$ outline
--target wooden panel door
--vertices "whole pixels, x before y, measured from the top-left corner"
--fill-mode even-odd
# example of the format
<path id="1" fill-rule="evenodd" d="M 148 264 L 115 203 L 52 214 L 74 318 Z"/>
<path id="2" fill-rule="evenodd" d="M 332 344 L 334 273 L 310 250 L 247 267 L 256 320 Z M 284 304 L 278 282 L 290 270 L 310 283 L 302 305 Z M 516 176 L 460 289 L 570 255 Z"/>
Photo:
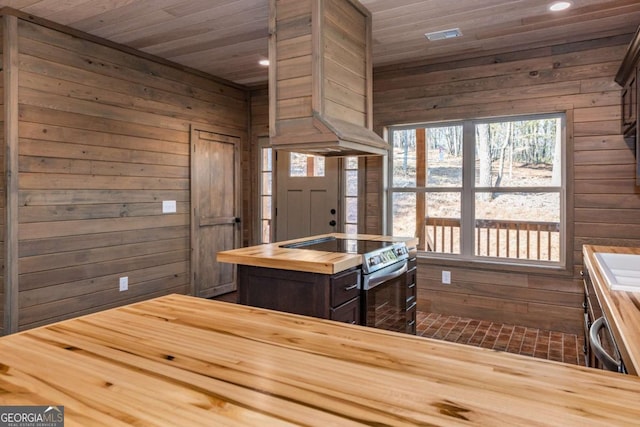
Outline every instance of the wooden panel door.
<path id="1" fill-rule="evenodd" d="M 192 219 L 192 266 L 193 294 L 202 297 L 210 297 L 236 290 L 236 270 L 234 265 L 216 262 L 217 251 L 232 249 L 239 246 L 240 230 L 239 205 L 240 169 L 239 158 L 240 138 L 192 128 L 191 139 L 192 169 L 191 173 Z"/>
<path id="2" fill-rule="evenodd" d="M 280 152 L 276 156 L 277 184 L 276 217 L 276 240 L 280 241 L 321 234 L 336 232 L 341 226 L 341 216 L 339 212 L 339 183 L 338 158 L 322 158 L 311 156 L 301 160 L 305 163 L 300 171 L 300 159 L 292 161 L 292 155 L 302 156 L 298 153 Z M 323 167 L 317 168 L 317 162 L 324 162 Z"/>

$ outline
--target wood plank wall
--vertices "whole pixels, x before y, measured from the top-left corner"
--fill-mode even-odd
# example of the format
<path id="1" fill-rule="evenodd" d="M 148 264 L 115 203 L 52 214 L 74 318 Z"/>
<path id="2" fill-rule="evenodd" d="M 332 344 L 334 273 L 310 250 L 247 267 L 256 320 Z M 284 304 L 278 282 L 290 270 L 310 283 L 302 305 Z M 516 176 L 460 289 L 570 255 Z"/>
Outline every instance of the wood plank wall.
<path id="1" fill-rule="evenodd" d="M 361 126 L 367 126 L 367 114 L 371 112 L 367 108 L 367 80 L 368 52 L 367 27 L 368 19 L 357 7 L 347 2 L 342 2 L 334 0 L 325 0 L 322 19 L 324 23 L 322 28 L 324 52 L 322 60 L 323 98 L 323 113 L 330 117 L 337 118 Z"/>
<path id="2" fill-rule="evenodd" d="M 381 177 L 382 169 L 385 165 L 383 156 L 368 156 L 363 158 L 359 165 L 364 168 L 364 184 L 363 193 L 364 201 L 359 201 L 359 209 L 364 209 L 364 224 L 359 224 L 358 228 L 360 232 L 367 234 L 387 234 L 384 228 L 383 214 L 385 210 L 383 195 L 379 189 L 386 187 L 381 183 Z"/>
<path id="3" fill-rule="evenodd" d="M 273 20 L 277 34 L 277 39 L 270 39 L 270 49 L 275 52 L 275 62 L 272 66 L 277 72 L 270 73 L 271 95 L 271 101 L 274 106 L 275 115 L 271 120 L 274 132 L 284 126 L 295 131 L 305 132 L 312 128 L 311 123 L 313 115 L 312 84 L 313 61 L 311 52 L 312 40 L 312 2 L 308 0 L 277 0 L 277 16 Z M 275 7 L 276 0 L 270 0 Z"/>
<path id="4" fill-rule="evenodd" d="M 23 329 L 172 292 L 185 293 L 189 292 L 189 235 L 190 209 L 189 132 L 191 124 L 200 123 L 226 134 L 246 137 L 248 125 L 248 99 L 246 90 L 191 72 L 86 39 L 22 20 L 19 24 L 20 79 L 19 84 L 19 201 L 19 328 Z M 177 214 L 161 214 L 162 200 L 177 200 Z M 128 276 L 129 291 L 118 292 L 118 278 Z"/>
<path id="5" fill-rule="evenodd" d="M 388 125 L 480 117 L 558 111 L 568 111 L 569 157 L 573 163 L 568 189 L 575 194 L 569 197 L 569 229 L 575 235 L 570 243 L 572 262 L 567 273 L 539 273 L 456 263 L 444 264 L 429 260 L 420 260 L 418 278 L 419 310 L 505 322 L 576 333 L 580 333 L 582 320 L 580 271 L 582 267 L 581 246 L 586 243 L 631 246 L 640 246 L 640 190 L 634 186 L 634 150 L 626 144 L 620 133 L 620 87 L 612 81 L 632 35 L 628 34 L 585 42 L 437 64 L 413 64 L 374 69 L 374 117 L 378 133 Z M 368 188 L 382 188 L 382 169 L 368 171 Z M 452 271 L 452 285 L 440 285 L 441 270 Z M 379 222 L 371 216 L 367 221 L 367 232 L 379 232 Z M 368 192 L 366 206 L 376 206 L 380 193 Z"/>
<path id="6" fill-rule="evenodd" d="M 5 266 L 5 253 L 4 249 L 5 243 L 5 209 L 6 197 L 5 190 L 6 186 L 5 171 L 5 162 L 4 123 L 4 80 L 5 76 L 4 71 L 4 67 L 0 67 L 0 111 L 3 111 L 0 115 L 0 214 L 0 249 L 0 265 Z M 4 267 L 0 276 L 0 335 L 4 335 L 4 304 L 5 296 Z M 3 37 L 4 27 L 4 21 L 0 18 L 0 64 L 3 64 L 4 58 L 4 41 Z"/>

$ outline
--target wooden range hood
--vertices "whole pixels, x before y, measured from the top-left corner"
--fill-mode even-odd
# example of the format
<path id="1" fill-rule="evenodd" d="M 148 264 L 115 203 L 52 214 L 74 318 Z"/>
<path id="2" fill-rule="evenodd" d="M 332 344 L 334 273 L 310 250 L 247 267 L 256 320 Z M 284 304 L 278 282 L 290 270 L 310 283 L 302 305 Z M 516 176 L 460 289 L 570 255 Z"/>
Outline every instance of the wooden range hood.
<path id="1" fill-rule="evenodd" d="M 275 149 L 327 156 L 382 155 L 388 153 L 388 144 L 372 130 L 372 100 L 371 13 L 355 0 L 270 0 L 269 79 L 269 103 L 271 144 Z"/>

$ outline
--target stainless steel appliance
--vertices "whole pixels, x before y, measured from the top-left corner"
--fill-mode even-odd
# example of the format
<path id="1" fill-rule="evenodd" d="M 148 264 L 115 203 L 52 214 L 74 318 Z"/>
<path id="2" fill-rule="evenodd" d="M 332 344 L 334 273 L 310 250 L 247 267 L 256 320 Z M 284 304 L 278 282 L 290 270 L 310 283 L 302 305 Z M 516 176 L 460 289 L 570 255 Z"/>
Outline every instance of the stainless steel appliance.
<path id="1" fill-rule="evenodd" d="M 584 345 L 585 362 L 586 366 L 619 372 L 626 373 L 626 368 L 622 360 L 613 335 L 608 325 L 605 317 L 596 295 L 593 283 L 590 275 L 589 270 L 585 269 L 581 274 L 583 278 L 584 292 L 584 300 L 583 304 L 584 312 L 584 336 L 585 340 Z"/>
<path id="2" fill-rule="evenodd" d="M 623 363 L 611 332 L 606 322 L 606 319 L 602 316 L 593 322 L 589 330 L 589 341 L 594 355 L 602 364 L 603 369 L 622 373 L 626 373 L 626 369 Z M 600 337 L 601 331 L 606 331 L 609 341 L 612 345 L 613 349 L 613 354 L 609 354 L 604 347 Z"/>
<path id="3" fill-rule="evenodd" d="M 391 242 L 327 237 L 288 244 L 282 247 L 325 251 L 332 252 L 361 254 L 363 258 L 362 275 L 360 282 L 361 296 L 361 324 L 367 326 L 388 330 L 415 334 L 416 328 L 416 305 L 415 262 L 416 248 L 410 248 L 403 242 Z"/>

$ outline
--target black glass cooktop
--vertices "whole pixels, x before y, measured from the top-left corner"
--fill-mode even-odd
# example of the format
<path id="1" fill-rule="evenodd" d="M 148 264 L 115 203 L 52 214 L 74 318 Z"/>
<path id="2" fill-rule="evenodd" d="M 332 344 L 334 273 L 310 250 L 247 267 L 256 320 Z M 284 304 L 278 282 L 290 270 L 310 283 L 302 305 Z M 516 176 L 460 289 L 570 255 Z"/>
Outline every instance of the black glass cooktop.
<path id="1" fill-rule="evenodd" d="M 299 242 L 280 246 L 284 248 L 295 248 L 315 250 L 331 252 L 361 254 L 365 254 L 384 247 L 393 245 L 393 242 L 387 242 L 367 240 L 349 239 L 330 237 L 323 238 Z"/>

